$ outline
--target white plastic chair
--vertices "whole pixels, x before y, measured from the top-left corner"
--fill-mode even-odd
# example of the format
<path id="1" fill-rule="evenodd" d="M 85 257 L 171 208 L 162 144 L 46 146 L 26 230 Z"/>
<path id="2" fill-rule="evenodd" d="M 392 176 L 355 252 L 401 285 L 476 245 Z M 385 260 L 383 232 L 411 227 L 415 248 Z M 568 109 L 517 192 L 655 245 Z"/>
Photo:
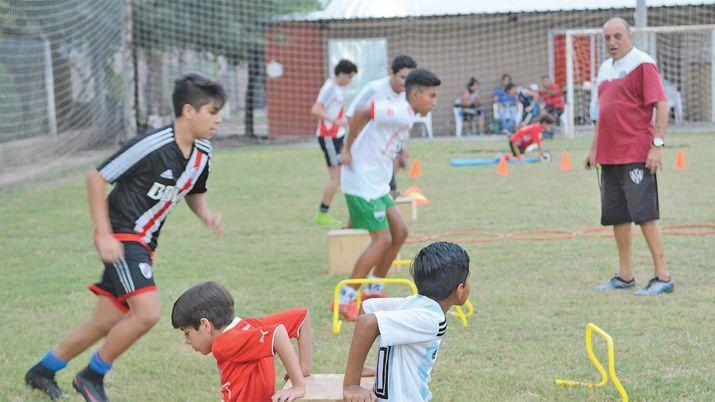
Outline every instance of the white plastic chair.
<path id="1" fill-rule="evenodd" d="M 463 120 L 463 116 L 461 112 L 461 108 L 459 107 L 454 107 L 453 110 L 455 125 L 455 133 L 456 137 L 461 137 L 464 123 Z"/>
<path id="2" fill-rule="evenodd" d="M 684 118 L 682 94 L 677 90 L 677 86 L 667 81 L 664 81 L 664 87 L 669 109 L 673 108 L 675 113 L 675 124 L 682 124 Z"/>
<path id="3" fill-rule="evenodd" d="M 423 116 L 417 113 L 415 115 L 413 119 L 413 123 L 421 123 L 425 126 L 428 138 L 433 138 L 432 117 L 431 112 L 430 112 L 425 116 Z"/>

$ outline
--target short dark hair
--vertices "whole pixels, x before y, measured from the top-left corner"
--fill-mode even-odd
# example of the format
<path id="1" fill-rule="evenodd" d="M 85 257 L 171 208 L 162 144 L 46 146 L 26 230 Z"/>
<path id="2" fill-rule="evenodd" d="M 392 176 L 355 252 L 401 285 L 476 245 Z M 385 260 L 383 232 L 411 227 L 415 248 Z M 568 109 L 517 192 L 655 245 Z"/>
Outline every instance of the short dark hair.
<path id="1" fill-rule="evenodd" d="M 554 118 L 549 114 L 545 114 L 540 117 L 539 122 L 548 124 L 553 125 L 555 122 Z"/>
<path id="2" fill-rule="evenodd" d="M 413 69 L 417 68 L 417 64 L 410 56 L 404 55 L 398 55 L 393 61 L 391 67 L 393 74 L 397 73 L 404 68 Z"/>
<path id="3" fill-rule="evenodd" d="M 475 84 L 479 85 L 479 81 L 476 78 L 472 77 L 468 80 L 466 87 L 468 89 Z"/>
<path id="4" fill-rule="evenodd" d="M 506 92 L 510 91 L 511 89 L 516 87 L 516 85 L 514 83 L 510 82 L 505 85 L 504 90 Z"/>
<path id="5" fill-rule="evenodd" d="M 219 109 L 223 108 L 226 101 L 226 94 L 224 89 L 221 84 L 198 72 L 192 72 L 186 74 L 175 80 L 172 101 L 176 118 L 181 116 L 183 105 L 188 104 L 198 110 L 204 105 L 213 102 Z"/>
<path id="6" fill-rule="evenodd" d="M 406 94 L 410 94 L 413 89 L 420 91 L 427 87 L 435 86 L 439 86 L 441 83 L 440 79 L 433 73 L 425 69 L 420 68 L 416 68 L 410 72 L 406 78 L 405 83 L 405 90 Z"/>
<path id="7" fill-rule="evenodd" d="M 508 73 L 504 73 L 501 78 L 501 82 L 502 81 L 506 78 L 509 78 L 509 81 L 512 81 L 512 78 L 510 74 Z"/>
<path id="8" fill-rule="evenodd" d="M 460 284 L 465 284 L 469 273 L 469 256 L 466 251 L 457 244 L 446 242 L 435 242 L 421 249 L 412 262 L 410 268 L 410 272 L 420 294 L 439 302 L 449 297 Z"/>
<path id="9" fill-rule="evenodd" d="M 199 329 L 201 318 L 206 318 L 217 328 L 222 328 L 231 323 L 235 316 L 234 311 L 234 301 L 230 293 L 226 288 L 215 282 L 209 281 L 193 286 L 182 294 L 175 302 L 171 314 L 172 326 L 177 329 L 190 328 Z"/>
<path id="10" fill-rule="evenodd" d="M 357 67 L 352 61 L 345 59 L 341 59 L 336 65 L 334 69 L 335 76 L 341 73 L 349 74 L 359 72 Z"/>

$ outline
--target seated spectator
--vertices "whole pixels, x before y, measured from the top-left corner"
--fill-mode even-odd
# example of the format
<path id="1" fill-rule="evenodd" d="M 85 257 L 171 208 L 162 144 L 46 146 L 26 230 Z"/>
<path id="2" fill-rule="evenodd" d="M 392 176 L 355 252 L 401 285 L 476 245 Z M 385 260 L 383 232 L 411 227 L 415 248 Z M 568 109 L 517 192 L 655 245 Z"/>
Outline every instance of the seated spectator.
<path id="1" fill-rule="evenodd" d="M 551 80 L 549 76 L 542 76 L 542 84 L 539 91 L 539 94 L 543 100 L 544 106 L 543 113 L 547 113 L 554 116 L 557 125 L 560 120 L 561 113 L 563 114 L 565 107 L 560 86 Z M 553 138 L 553 131 L 544 132 L 544 138 Z"/>
<path id="2" fill-rule="evenodd" d="M 539 90 L 539 94 L 543 100 L 545 105 L 545 111 L 553 116 L 557 117 L 558 122 L 558 116 L 563 113 L 565 107 L 560 86 L 554 82 L 547 76 L 542 76 L 542 84 Z"/>
<path id="3" fill-rule="evenodd" d="M 513 83 L 509 74 L 503 74 L 500 86 L 496 87 L 493 93 L 493 107 L 494 119 L 499 121 L 501 126 L 501 130 L 503 134 L 508 134 L 512 132 L 516 125 L 518 118 L 518 111 L 516 97 L 516 87 Z"/>
<path id="4" fill-rule="evenodd" d="M 521 119 L 519 125 L 520 128 L 531 123 L 534 116 L 539 116 L 539 96 L 538 91 L 534 90 L 535 84 L 533 84 L 531 89 L 524 87 L 517 87 L 517 96 L 521 105 L 522 114 L 520 115 Z"/>
<path id="5" fill-rule="evenodd" d="M 461 97 L 455 100 L 455 107 L 460 107 L 464 133 L 467 135 L 471 133 L 472 121 L 476 118 L 479 134 L 484 134 L 484 123 L 486 114 L 479 96 L 479 81 L 472 77 L 468 82 L 466 86 L 466 90 L 462 93 Z"/>

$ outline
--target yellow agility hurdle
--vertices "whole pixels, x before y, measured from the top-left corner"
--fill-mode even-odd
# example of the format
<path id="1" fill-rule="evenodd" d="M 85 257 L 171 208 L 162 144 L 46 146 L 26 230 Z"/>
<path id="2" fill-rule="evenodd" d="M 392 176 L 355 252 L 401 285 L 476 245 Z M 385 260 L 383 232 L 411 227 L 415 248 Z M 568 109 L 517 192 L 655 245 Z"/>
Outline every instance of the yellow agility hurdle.
<path id="1" fill-rule="evenodd" d="M 356 284 L 385 283 L 385 284 L 392 283 L 401 283 L 410 287 L 413 295 L 417 294 L 417 289 L 413 281 L 402 278 L 375 278 L 371 279 L 365 278 L 355 278 L 353 279 L 346 279 L 339 282 L 335 288 L 333 300 L 333 325 L 332 329 L 334 334 L 339 334 L 342 322 L 339 317 L 339 302 L 338 302 L 340 290 L 343 285 Z M 357 306 L 360 307 L 361 301 L 361 292 L 358 291 L 357 296 Z"/>
<path id="2" fill-rule="evenodd" d="M 608 377 L 606 372 L 603 367 L 595 356 L 592 349 L 592 332 L 594 331 L 604 339 L 607 344 L 608 362 L 608 366 L 612 382 L 620 394 L 624 402 L 628 402 L 628 395 L 616 376 L 615 368 L 614 345 L 612 337 L 593 323 L 588 323 L 586 329 L 586 336 L 585 340 L 587 353 L 591 361 L 601 375 L 601 382 L 597 384 L 566 380 L 555 379 L 555 385 L 578 386 L 583 386 L 592 389 L 606 385 L 608 381 Z"/>
<path id="3" fill-rule="evenodd" d="M 468 307 L 467 308 L 467 314 L 464 313 L 461 306 L 454 306 L 456 311 L 451 311 L 448 313 L 459 318 L 463 326 L 467 327 L 468 323 L 467 318 L 474 314 L 474 308 L 470 300 L 467 300 L 464 306 Z"/>

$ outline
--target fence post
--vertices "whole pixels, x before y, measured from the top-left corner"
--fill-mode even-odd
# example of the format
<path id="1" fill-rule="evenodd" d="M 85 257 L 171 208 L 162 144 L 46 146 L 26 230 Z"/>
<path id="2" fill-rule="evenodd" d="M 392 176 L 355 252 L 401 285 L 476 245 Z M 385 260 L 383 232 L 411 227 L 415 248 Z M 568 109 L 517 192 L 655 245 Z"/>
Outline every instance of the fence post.
<path id="1" fill-rule="evenodd" d="M 121 131 L 118 139 L 120 143 L 124 143 L 129 139 L 135 137 L 137 130 L 136 107 L 136 94 L 135 67 L 133 47 L 132 20 L 132 11 L 131 0 L 123 0 L 123 7 L 122 53 L 123 101 L 123 122 L 124 130 Z"/>
<path id="2" fill-rule="evenodd" d="M 53 66 L 51 47 L 50 40 L 43 40 L 44 56 L 44 76 L 47 98 L 47 109 L 48 127 L 50 135 L 54 138 L 58 136 L 57 127 L 55 97 L 54 85 Z"/>

